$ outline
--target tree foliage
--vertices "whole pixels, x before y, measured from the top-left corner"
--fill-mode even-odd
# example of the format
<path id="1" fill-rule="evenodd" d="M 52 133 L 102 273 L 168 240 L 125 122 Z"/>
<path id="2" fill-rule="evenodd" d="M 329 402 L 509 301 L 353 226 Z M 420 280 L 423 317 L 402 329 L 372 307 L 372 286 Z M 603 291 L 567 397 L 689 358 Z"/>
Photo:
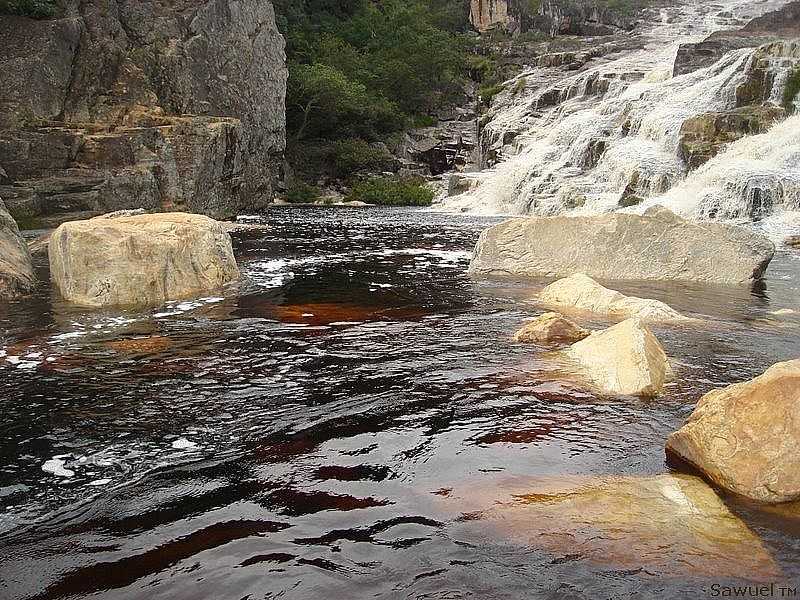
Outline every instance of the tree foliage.
<path id="1" fill-rule="evenodd" d="M 287 119 L 290 136 L 297 140 L 309 138 L 337 139 L 359 137 L 374 141 L 389 132 L 401 129 L 417 115 L 429 113 L 455 102 L 461 94 L 466 71 L 465 43 L 459 33 L 467 27 L 468 6 L 465 0 L 286 0 L 275 0 L 280 26 L 286 37 L 290 79 L 287 97 Z"/>
<path id="2" fill-rule="evenodd" d="M 12 14 L 37 18 L 45 18 L 52 17 L 56 12 L 58 3 L 54 0 L 0 0 L 0 14 Z"/>

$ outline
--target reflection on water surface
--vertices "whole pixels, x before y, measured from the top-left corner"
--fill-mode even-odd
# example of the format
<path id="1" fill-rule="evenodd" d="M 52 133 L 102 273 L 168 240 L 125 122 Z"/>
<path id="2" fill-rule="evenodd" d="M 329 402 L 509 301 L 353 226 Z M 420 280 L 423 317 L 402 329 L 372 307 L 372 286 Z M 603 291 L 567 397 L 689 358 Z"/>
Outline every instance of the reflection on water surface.
<path id="1" fill-rule="evenodd" d="M 143 313 L 85 312 L 62 305 L 43 286 L 35 299 L 0 308 L 0 409 L 3 415 L 0 456 L 0 587 L 2 598 L 232 598 L 498 598 L 701 597 L 704 586 L 736 576 L 799 582 L 800 510 L 762 511 L 729 498 L 719 501 L 696 481 L 665 477 L 663 441 L 686 418 L 698 396 L 714 387 L 754 376 L 773 363 L 798 356 L 800 316 L 781 309 L 799 309 L 800 254 L 779 253 L 761 290 L 717 289 L 679 284 L 616 284 L 620 291 L 657 298 L 706 321 L 701 327 L 656 329 L 676 366 L 677 379 L 658 400 L 600 398 L 557 376 L 541 348 L 514 344 L 509 337 L 525 318 L 544 312 L 529 300 L 543 283 L 473 282 L 464 275 L 472 246 L 489 219 L 406 210 L 274 209 L 263 218 L 269 230 L 238 233 L 235 244 L 247 281 L 237 288 L 191 302 L 177 302 Z M 70 478 L 43 472 L 42 466 L 53 459 L 75 474 Z M 607 326 L 603 320 L 582 320 L 585 327 Z"/>

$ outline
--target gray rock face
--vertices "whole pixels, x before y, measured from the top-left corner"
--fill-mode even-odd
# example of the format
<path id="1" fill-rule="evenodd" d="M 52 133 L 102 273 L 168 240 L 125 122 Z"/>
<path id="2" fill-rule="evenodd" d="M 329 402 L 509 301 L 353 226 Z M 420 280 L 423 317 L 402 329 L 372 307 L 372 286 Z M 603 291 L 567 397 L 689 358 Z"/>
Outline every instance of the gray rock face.
<path id="1" fill-rule="evenodd" d="M 470 21 L 476 29 L 483 32 L 498 26 L 509 31 L 539 31 L 552 36 L 561 35 L 582 35 L 599 36 L 631 28 L 631 16 L 625 11 L 616 10 L 607 3 L 600 3 L 593 0 L 543 0 L 533 3 L 526 0 L 470 0 Z"/>
<path id="2" fill-rule="evenodd" d="M 262 207 L 272 200 L 272 188 L 285 144 L 285 89 L 287 76 L 283 39 L 277 29 L 270 0 L 189 0 L 179 3 L 157 3 L 122 0 L 80 2 L 69 0 L 62 18 L 44 22 L 16 17 L 0 17 L 0 36 L 10 42 L 0 47 L 0 163 L 9 176 L 3 190 L 13 213 L 42 214 L 80 210 L 103 212 L 141 206 L 152 209 L 177 208 L 219 216 Z"/>
<path id="3" fill-rule="evenodd" d="M 482 233 L 476 246 L 470 269 L 471 275 L 539 277 L 568 276 L 577 273 L 608 280 L 670 280 L 695 281 L 727 285 L 748 283 L 760 278 L 774 255 L 775 247 L 767 238 L 740 227 L 714 222 L 695 223 L 685 220 L 660 207 L 655 207 L 642 215 L 615 213 L 586 217 L 572 217 L 568 216 L 512 219 L 489 228 Z"/>
<path id="4" fill-rule="evenodd" d="M 16 223 L 6 210 L 2 200 L 0 200 L 0 300 L 5 300 L 19 296 L 31 291 L 35 284 L 35 279 L 30 255 L 27 246 L 21 236 Z"/>

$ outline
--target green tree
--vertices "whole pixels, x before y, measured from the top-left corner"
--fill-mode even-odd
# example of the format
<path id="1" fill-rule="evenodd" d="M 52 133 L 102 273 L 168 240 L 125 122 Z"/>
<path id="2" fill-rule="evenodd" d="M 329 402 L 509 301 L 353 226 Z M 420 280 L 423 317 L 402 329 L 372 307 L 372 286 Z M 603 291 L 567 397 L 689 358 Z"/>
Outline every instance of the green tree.
<path id="1" fill-rule="evenodd" d="M 394 130 L 402 126 L 402 118 L 395 106 L 386 100 L 369 92 L 364 84 L 351 80 L 339 70 L 323 64 L 309 65 L 294 65 L 290 72 L 287 94 L 287 117 L 296 142 L 301 140 L 311 132 L 314 136 L 332 139 L 352 137 L 376 138 L 379 134 Z"/>

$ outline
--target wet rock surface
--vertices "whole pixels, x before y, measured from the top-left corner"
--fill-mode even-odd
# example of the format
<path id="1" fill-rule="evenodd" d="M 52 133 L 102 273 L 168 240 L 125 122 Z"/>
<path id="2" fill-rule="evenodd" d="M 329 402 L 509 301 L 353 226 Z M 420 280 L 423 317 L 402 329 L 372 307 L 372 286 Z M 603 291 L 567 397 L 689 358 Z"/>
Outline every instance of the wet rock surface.
<path id="1" fill-rule="evenodd" d="M 772 125 L 786 117 L 786 109 L 776 106 L 748 106 L 729 111 L 703 114 L 686 120 L 681 127 L 680 151 L 683 159 L 690 170 L 698 168 L 715 156 L 728 144 L 749 135 L 761 134 L 768 130 Z"/>
<path id="2" fill-rule="evenodd" d="M 480 527 L 481 535 L 544 550 L 559 560 L 586 560 L 617 569 L 657 569 L 681 577 L 699 575 L 767 581 L 780 576 L 780 570 L 762 540 L 734 514 L 708 485 L 697 477 L 682 475 L 661 475 L 652 477 L 522 477 L 500 481 L 494 488 L 476 486 L 454 491 L 440 503 L 446 508 L 460 507 L 465 518 L 451 527 L 454 535 L 471 540 Z"/>
<path id="3" fill-rule="evenodd" d="M 656 300 L 632 297 L 604 287 L 586 275 L 577 274 L 570 277 L 556 281 L 545 288 L 538 296 L 539 302 L 564 307 L 568 307 L 614 317 L 634 317 L 651 322 L 680 322 L 688 319 L 664 303 Z"/>
<path id="4" fill-rule="evenodd" d="M 589 331 L 577 325 L 559 313 L 551 312 L 542 315 L 527 323 L 513 335 L 514 341 L 526 343 L 573 343 L 581 340 L 590 335 Z"/>
<path id="5" fill-rule="evenodd" d="M 35 278 L 30 254 L 27 245 L 21 236 L 16 223 L 7 211 L 3 202 L 0 198 L 0 300 L 5 300 L 17 297 L 31 291 L 35 285 Z"/>
<path id="6" fill-rule="evenodd" d="M 671 435 L 667 441 L 667 451 L 697 468 L 716 484 L 726 489 L 761 502 L 778 503 L 800 499 L 800 393 L 800 359 L 774 365 L 756 379 L 711 391 L 700 399 L 695 410 L 683 428 Z"/>
<path id="7" fill-rule="evenodd" d="M 782 7 L 751 20 L 741 29 L 714 32 L 702 42 L 682 44 L 679 46 L 672 75 L 682 75 L 711 65 L 721 58 L 726 52 L 744 48 L 752 48 L 783 39 L 790 40 L 800 36 L 800 2 L 793 1 Z"/>

